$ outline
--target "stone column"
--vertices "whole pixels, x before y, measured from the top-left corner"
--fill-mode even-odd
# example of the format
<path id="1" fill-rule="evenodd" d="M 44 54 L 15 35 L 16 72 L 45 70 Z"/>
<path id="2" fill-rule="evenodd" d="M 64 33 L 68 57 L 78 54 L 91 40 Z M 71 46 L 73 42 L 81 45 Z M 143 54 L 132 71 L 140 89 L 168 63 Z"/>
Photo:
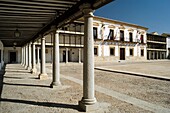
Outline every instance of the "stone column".
<path id="1" fill-rule="evenodd" d="M 23 47 L 21 47 L 21 65 L 23 65 Z"/>
<path id="2" fill-rule="evenodd" d="M 149 60 L 151 60 L 151 51 L 147 51 L 150 53 L 148 53 L 149 57 Z"/>
<path id="3" fill-rule="evenodd" d="M 160 54 L 160 59 L 162 59 L 162 52 L 158 53 Z"/>
<path id="4" fill-rule="evenodd" d="M 50 86 L 53 88 L 53 87 L 61 85 L 60 78 L 60 71 L 59 56 L 59 34 L 60 33 L 56 32 L 56 30 L 53 30 L 52 34 L 53 42 L 53 68 L 52 72 L 53 70 L 53 75 L 52 82 Z"/>
<path id="5" fill-rule="evenodd" d="M 25 66 L 23 67 L 27 68 L 28 64 L 28 45 L 26 45 L 25 48 Z"/>
<path id="6" fill-rule="evenodd" d="M 39 79 L 47 79 L 48 77 L 47 73 L 46 72 L 45 63 L 46 63 L 45 59 L 46 61 L 45 56 L 45 36 L 44 38 L 41 34 L 41 61 L 40 70 Z"/>
<path id="7" fill-rule="evenodd" d="M 83 96 L 81 101 L 79 101 L 79 105 L 84 111 L 88 111 L 96 109 L 96 100 L 95 96 L 94 81 L 94 47 L 93 30 L 93 10 L 91 10 L 90 5 L 91 4 L 85 4 L 81 7 L 80 7 L 84 14 L 84 51 L 83 58 L 84 56 L 83 69 Z"/>
<path id="8" fill-rule="evenodd" d="M 23 61 L 22 66 L 26 65 L 25 64 L 25 46 L 23 46 Z"/>
<path id="9" fill-rule="evenodd" d="M 155 60 L 155 51 L 153 51 L 153 60 Z"/>
<path id="10" fill-rule="evenodd" d="M 27 69 L 31 71 L 31 43 L 29 43 L 28 46 L 28 65 Z"/>
<path id="11" fill-rule="evenodd" d="M 79 57 L 78 55 L 79 59 L 78 62 L 81 63 L 81 48 L 79 48 L 78 51 Z"/>
<path id="12" fill-rule="evenodd" d="M 37 47 L 37 64 L 39 65 L 40 64 L 39 53 L 39 47 Z"/>
<path id="13" fill-rule="evenodd" d="M 32 68 L 31 73 L 33 73 L 31 74 L 36 73 L 37 70 L 36 69 L 35 54 L 35 42 L 33 42 L 32 45 Z"/>
<path id="14" fill-rule="evenodd" d="M 159 56 L 159 52 L 157 50 L 157 61 L 159 59 L 158 54 Z"/>
<path id="15" fill-rule="evenodd" d="M 66 63 L 68 63 L 68 48 L 66 48 Z"/>

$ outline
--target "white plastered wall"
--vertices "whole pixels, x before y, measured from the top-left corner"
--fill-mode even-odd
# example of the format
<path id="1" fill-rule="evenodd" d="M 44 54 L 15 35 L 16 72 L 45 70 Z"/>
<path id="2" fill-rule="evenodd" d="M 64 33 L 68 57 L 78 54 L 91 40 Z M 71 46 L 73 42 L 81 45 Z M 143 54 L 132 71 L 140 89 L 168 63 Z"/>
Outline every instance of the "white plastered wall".
<path id="1" fill-rule="evenodd" d="M 16 52 L 16 63 L 21 63 L 21 47 L 16 47 L 15 49 L 12 47 L 4 47 L 4 63 L 9 63 L 10 61 L 10 52 Z"/>

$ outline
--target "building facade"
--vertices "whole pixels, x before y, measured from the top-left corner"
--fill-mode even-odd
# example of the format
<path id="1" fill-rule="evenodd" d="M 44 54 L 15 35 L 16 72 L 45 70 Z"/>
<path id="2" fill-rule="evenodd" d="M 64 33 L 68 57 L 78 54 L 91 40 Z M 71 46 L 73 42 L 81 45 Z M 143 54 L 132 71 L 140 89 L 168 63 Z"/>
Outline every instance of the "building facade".
<path id="1" fill-rule="evenodd" d="M 146 36 L 147 28 L 140 26 L 132 24 L 104 18 L 98 17 L 94 17 L 94 41 L 94 47 L 95 61 L 107 61 L 109 62 L 123 60 L 131 61 L 146 60 Z"/>
<path id="2" fill-rule="evenodd" d="M 166 59 L 167 49 L 166 45 L 167 46 L 166 36 L 159 35 L 155 32 L 151 33 L 153 34 L 149 34 L 148 32 L 147 37 L 147 58 L 148 60 L 161 59 Z"/>
<path id="3" fill-rule="evenodd" d="M 170 34 L 166 33 L 163 33 L 162 35 L 167 37 L 166 40 L 167 44 L 166 48 L 167 46 L 167 51 L 166 58 L 169 59 L 170 59 Z"/>

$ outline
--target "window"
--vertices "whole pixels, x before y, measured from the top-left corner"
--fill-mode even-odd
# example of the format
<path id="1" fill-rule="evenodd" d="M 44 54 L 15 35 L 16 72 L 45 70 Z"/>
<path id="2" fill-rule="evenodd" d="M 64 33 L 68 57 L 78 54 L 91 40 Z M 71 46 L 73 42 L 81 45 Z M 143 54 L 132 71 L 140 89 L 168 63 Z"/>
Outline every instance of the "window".
<path id="1" fill-rule="evenodd" d="M 113 40 L 114 40 L 114 32 L 111 28 L 109 34 L 108 39 Z"/>
<path id="2" fill-rule="evenodd" d="M 129 33 L 129 36 L 130 42 L 133 42 L 133 34 L 131 33 Z"/>
<path id="3" fill-rule="evenodd" d="M 133 49 L 130 49 L 130 56 L 133 56 Z"/>
<path id="4" fill-rule="evenodd" d="M 141 52 L 141 56 L 144 56 L 144 50 L 142 48 Z"/>
<path id="5" fill-rule="evenodd" d="M 97 55 L 98 54 L 97 49 L 98 48 L 94 48 L 94 55 Z"/>
<path id="6" fill-rule="evenodd" d="M 111 55 L 114 56 L 115 54 L 115 49 L 114 48 L 110 48 L 110 57 Z"/>
<path id="7" fill-rule="evenodd" d="M 97 28 L 95 27 L 93 27 L 93 35 L 94 39 L 97 39 Z"/>
<path id="8" fill-rule="evenodd" d="M 144 35 L 141 35 L 140 39 L 142 44 L 143 42 L 144 44 L 144 37 L 143 39 Z"/>
<path id="9" fill-rule="evenodd" d="M 120 33 L 120 41 L 124 41 L 124 31 L 121 30 Z"/>

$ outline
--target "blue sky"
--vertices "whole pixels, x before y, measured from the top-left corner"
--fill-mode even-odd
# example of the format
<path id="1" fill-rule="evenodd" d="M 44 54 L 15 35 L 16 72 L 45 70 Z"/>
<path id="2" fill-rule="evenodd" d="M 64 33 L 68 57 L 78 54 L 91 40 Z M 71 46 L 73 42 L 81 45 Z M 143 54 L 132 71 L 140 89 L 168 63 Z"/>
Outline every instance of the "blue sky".
<path id="1" fill-rule="evenodd" d="M 97 16 L 101 16 L 103 17 L 112 19 L 122 21 L 139 25 L 149 28 L 148 32 L 153 32 L 155 31 L 159 33 L 159 34 L 166 33 L 170 33 L 170 0 L 116 0 L 95 11 L 94 15 Z"/>

